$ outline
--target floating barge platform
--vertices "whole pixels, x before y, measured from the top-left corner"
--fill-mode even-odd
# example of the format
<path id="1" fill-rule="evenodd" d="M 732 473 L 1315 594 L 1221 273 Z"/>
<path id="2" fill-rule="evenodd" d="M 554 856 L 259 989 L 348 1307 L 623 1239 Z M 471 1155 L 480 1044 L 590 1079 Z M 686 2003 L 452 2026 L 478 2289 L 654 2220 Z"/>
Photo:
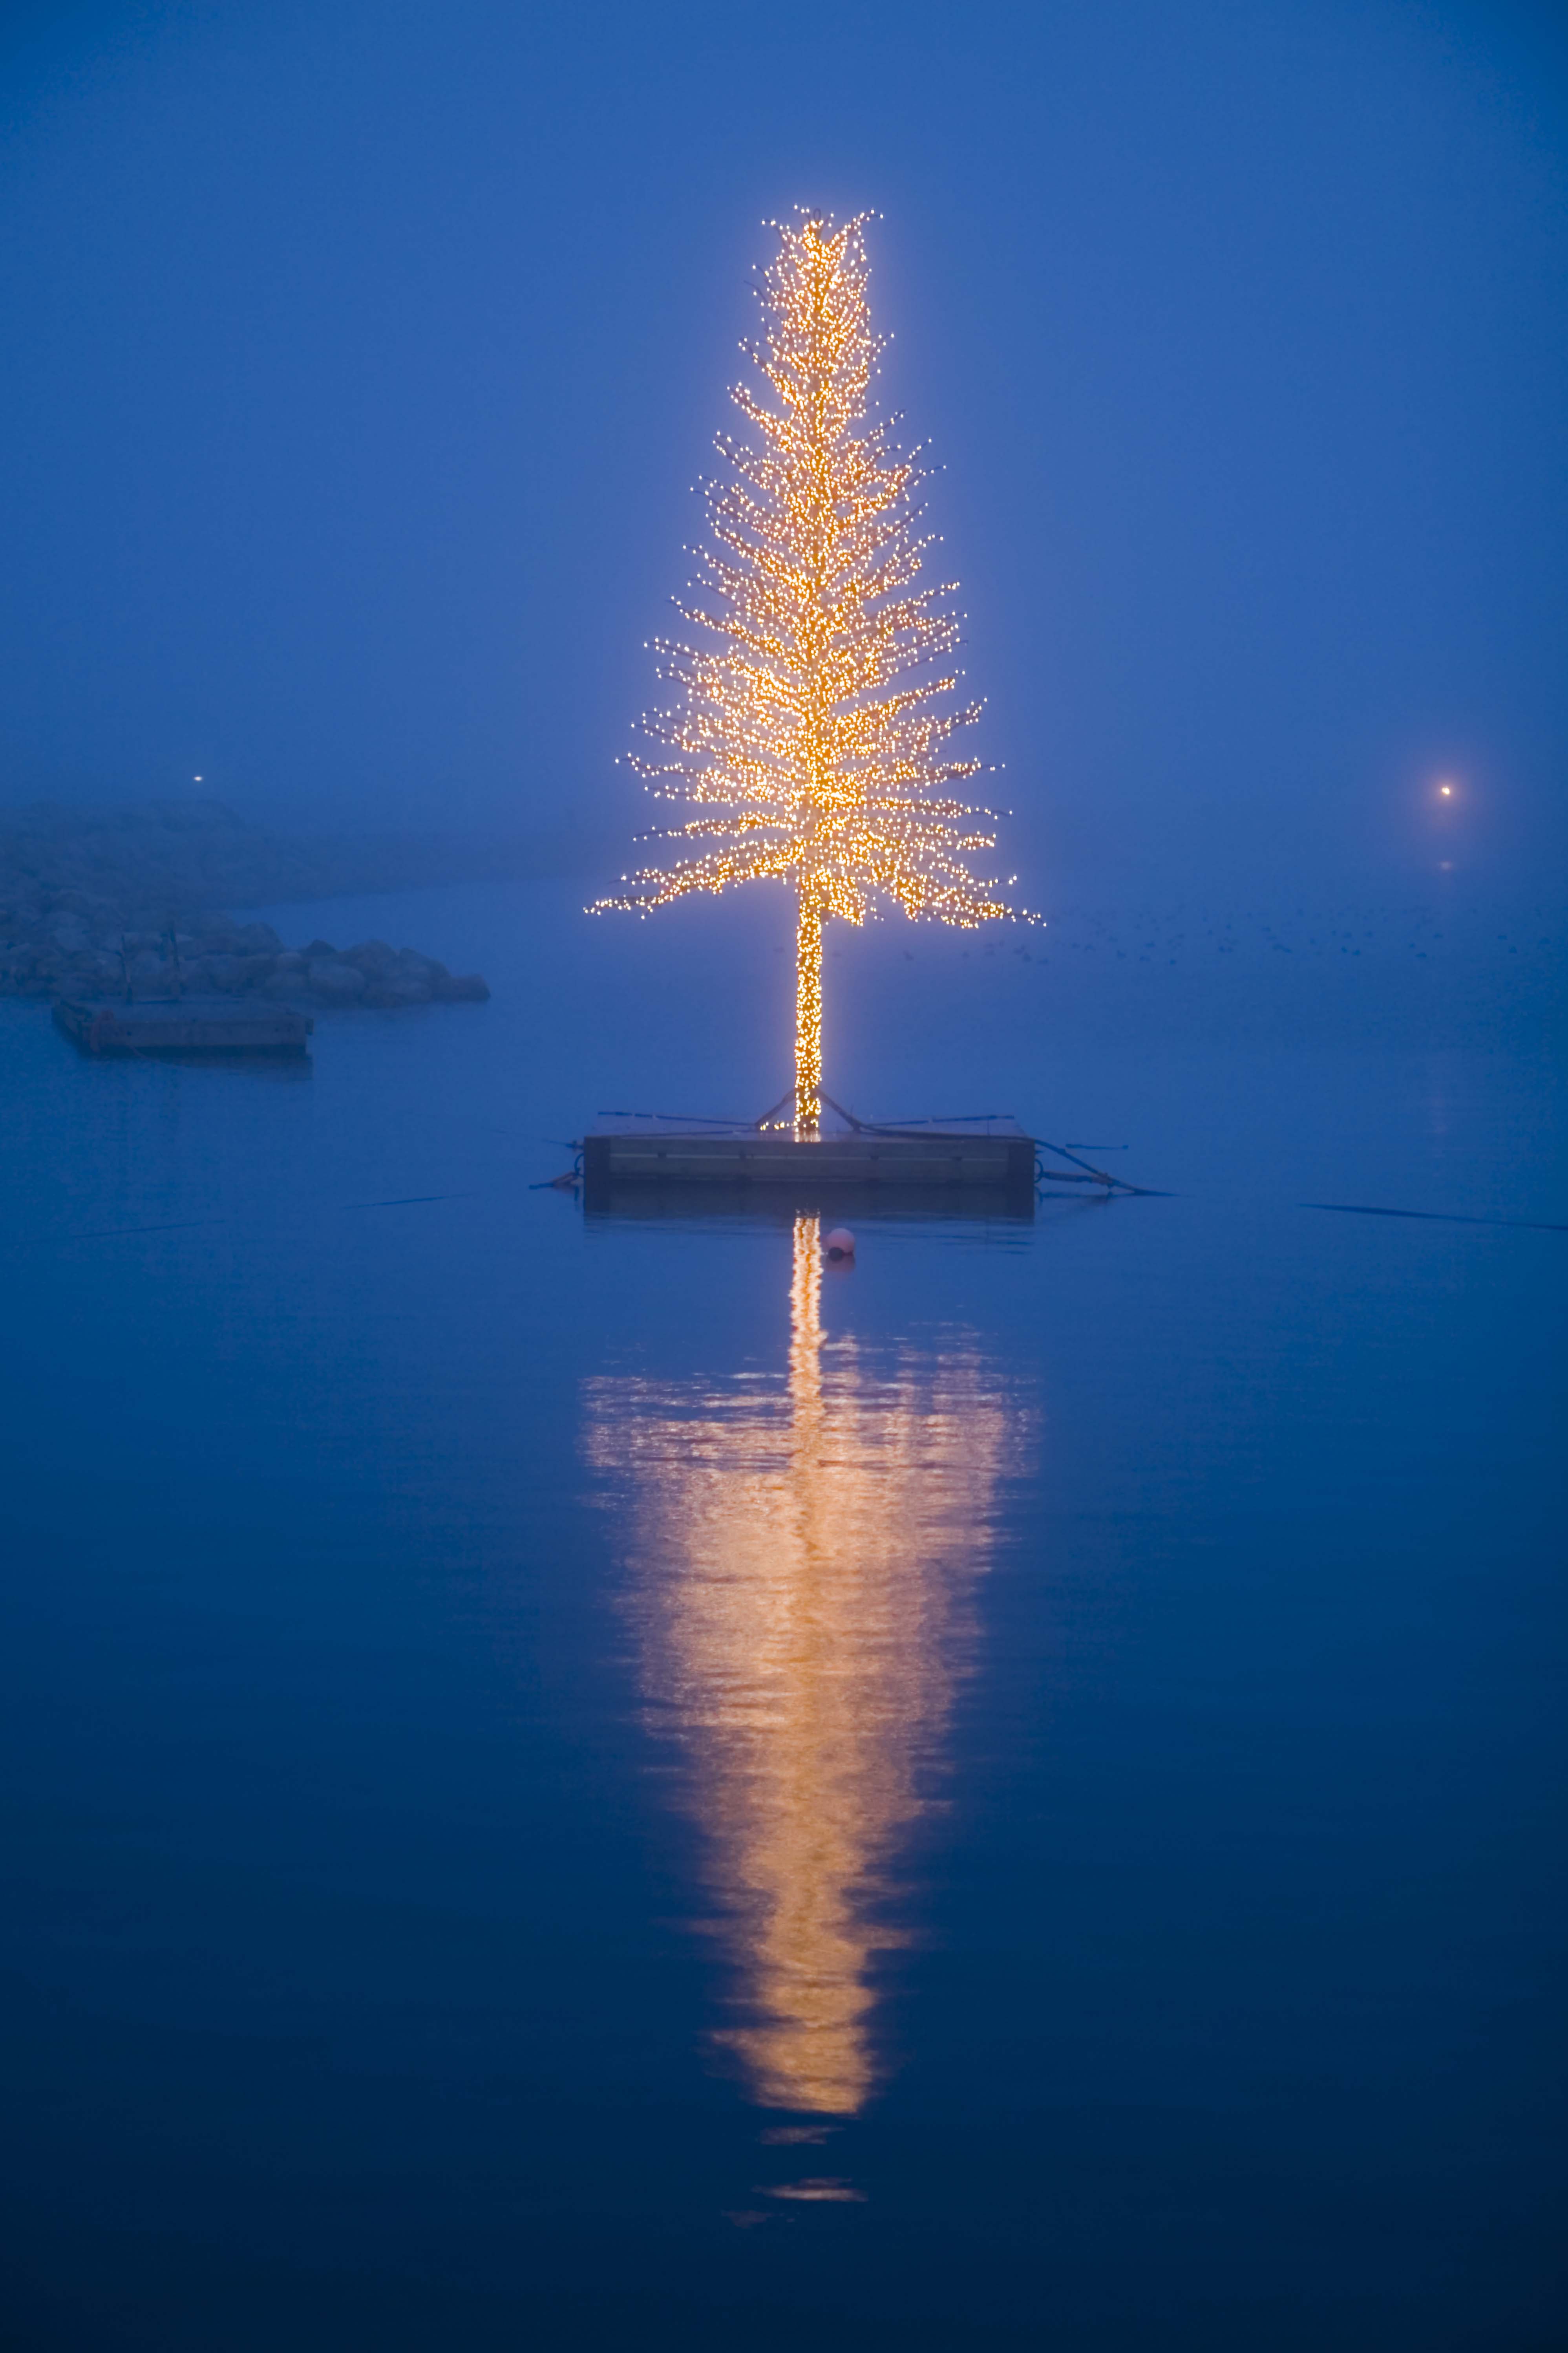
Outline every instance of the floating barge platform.
<path id="1" fill-rule="evenodd" d="M 804 1134 L 789 1126 L 689 1120 L 653 1114 L 602 1114 L 599 1127 L 582 1140 L 582 1167 L 585 1205 L 598 1207 L 624 1187 L 721 1187 L 774 1195 L 876 1191 L 923 1197 L 981 1194 L 1028 1215 L 1035 1200 L 1036 1143 L 1013 1119 L 1000 1116 L 900 1123 L 865 1123 L 843 1114 L 843 1126 Z"/>
<path id="2" fill-rule="evenodd" d="M 225 997 L 190 996 L 169 999 L 125 1001 L 60 998 L 52 1009 L 56 1025 L 84 1052 L 95 1056 L 304 1056 L 314 1021 L 302 1009 L 286 1004 L 250 1005 Z"/>

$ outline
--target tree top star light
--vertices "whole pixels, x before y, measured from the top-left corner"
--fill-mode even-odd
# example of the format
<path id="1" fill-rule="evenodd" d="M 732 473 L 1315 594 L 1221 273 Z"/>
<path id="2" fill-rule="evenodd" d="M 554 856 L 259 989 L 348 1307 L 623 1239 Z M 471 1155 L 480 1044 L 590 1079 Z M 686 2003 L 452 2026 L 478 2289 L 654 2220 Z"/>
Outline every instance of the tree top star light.
<path id="1" fill-rule="evenodd" d="M 732 390 L 750 433 L 716 440 L 726 471 L 703 484 L 712 544 L 697 552 L 700 572 L 676 609 L 708 642 L 655 641 L 659 677 L 679 689 L 674 706 L 644 714 L 641 730 L 658 751 L 631 760 L 654 793 L 694 807 L 699 814 L 653 838 L 692 846 L 689 854 L 626 877 L 626 893 L 597 904 L 645 912 L 689 893 L 771 877 L 797 893 L 795 1125 L 815 1131 L 821 1100 L 822 923 L 834 914 L 858 924 L 891 901 L 909 914 L 967 927 L 1019 915 L 966 866 L 968 853 L 994 848 L 994 834 L 975 826 L 988 816 L 952 796 L 981 764 L 954 754 L 953 739 L 980 718 L 980 704 L 957 702 L 958 674 L 947 667 L 960 642 L 952 582 L 917 586 L 931 535 L 921 533 L 921 456 L 894 446 L 895 419 L 872 415 L 868 390 L 885 341 L 870 330 L 863 215 L 840 227 L 803 212 L 797 225 L 777 224 L 780 248 L 762 278 L 763 341 L 748 351 L 757 378 Z"/>

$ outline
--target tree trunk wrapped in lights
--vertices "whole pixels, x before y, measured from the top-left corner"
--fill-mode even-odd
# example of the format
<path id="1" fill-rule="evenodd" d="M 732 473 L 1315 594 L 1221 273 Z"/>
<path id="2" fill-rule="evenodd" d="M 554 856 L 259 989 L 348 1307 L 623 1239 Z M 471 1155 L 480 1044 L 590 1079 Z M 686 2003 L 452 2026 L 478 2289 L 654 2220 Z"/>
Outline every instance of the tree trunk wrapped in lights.
<path id="1" fill-rule="evenodd" d="M 681 617 L 718 643 L 656 642 L 660 675 L 679 689 L 674 706 L 645 714 L 642 729 L 659 752 L 632 761 L 654 792 L 696 807 L 697 815 L 655 838 L 693 846 L 667 868 L 649 866 L 625 879 L 625 893 L 598 904 L 645 911 L 691 892 L 770 877 L 798 895 L 795 1123 L 807 1132 L 817 1126 L 822 1077 L 822 932 L 829 915 L 859 923 L 890 900 L 910 914 L 968 927 L 1016 914 L 964 861 L 995 841 L 951 788 L 979 773 L 979 762 L 953 755 L 952 738 L 980 717 L 979 704 L 957 702 L 958 674 L 945 668 L 960 642 L 951 583 L 916 586 L 931 536 L 920 534 L 921 465 L 892 444 L 892 421 L 869 415 L 869 382 L 883 343 L 870 330 L 862 218 L 841 227 L 807 217 L 780 227 L 780 248 L 763 279 L 763 342 L 750 353 L 762 384 L 733 390 L 751 436 L 718 438 L 727 473 L 703 485 L 712 538 Z"/>

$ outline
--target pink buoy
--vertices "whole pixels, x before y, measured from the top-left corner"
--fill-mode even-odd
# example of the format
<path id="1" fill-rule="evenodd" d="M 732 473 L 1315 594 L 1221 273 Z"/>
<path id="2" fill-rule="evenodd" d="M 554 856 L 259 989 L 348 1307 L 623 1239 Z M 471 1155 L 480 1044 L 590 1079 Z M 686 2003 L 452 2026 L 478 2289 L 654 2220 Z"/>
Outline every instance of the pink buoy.
<path id="1" fill-rule="evenodd" d="M 856 1243 L 854 1235 L 849 1229 L 841 1227 L 832 1230 L 826 1235 L 824 1245 L 826 1256 L 832 1261 L 851 1258 L 855 1255 Z"/>

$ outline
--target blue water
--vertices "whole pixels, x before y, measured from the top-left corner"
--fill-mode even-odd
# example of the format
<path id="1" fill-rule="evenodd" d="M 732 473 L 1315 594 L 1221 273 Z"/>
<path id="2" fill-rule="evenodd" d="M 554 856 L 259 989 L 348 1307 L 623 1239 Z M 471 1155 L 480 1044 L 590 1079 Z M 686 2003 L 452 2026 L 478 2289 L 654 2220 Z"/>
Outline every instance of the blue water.
<path id="1" fill-rule="evenodd" d="M 548 1179 L 595 1107 L 759 1112 L 788 1076 L 774 917 L 593 928 L 553 885 L 289 912 L 290 934 L 389 933 L 491 976 L 491 1005 L 321 1018 L 308 1076 L 80 1062 L 35 1007 L 0 1006 L 5 1287 L 5 2345 L 205 2353 L 733 2344 L 1136 2353 L 1538 2353 L 1561 2343 L 1563 1341 L 1568 1209 L 1563 1092 L 1535 1003 L 1396 970 L 1393 933 L 1364 998 L 1209 966 L 1106 987 L 889 931 L 829 965 L 829 1076 L 869 1113 L 1012 1111 L 1168 1197 L 1046 1204 L 1034 1222 L 861 1212 L 853 1270 L 825 1268 L 808 1214 L 588 1215 Z M 1423 1210 L 1427 1220 L 1331 1213 L 1317 1201 Z"/>

